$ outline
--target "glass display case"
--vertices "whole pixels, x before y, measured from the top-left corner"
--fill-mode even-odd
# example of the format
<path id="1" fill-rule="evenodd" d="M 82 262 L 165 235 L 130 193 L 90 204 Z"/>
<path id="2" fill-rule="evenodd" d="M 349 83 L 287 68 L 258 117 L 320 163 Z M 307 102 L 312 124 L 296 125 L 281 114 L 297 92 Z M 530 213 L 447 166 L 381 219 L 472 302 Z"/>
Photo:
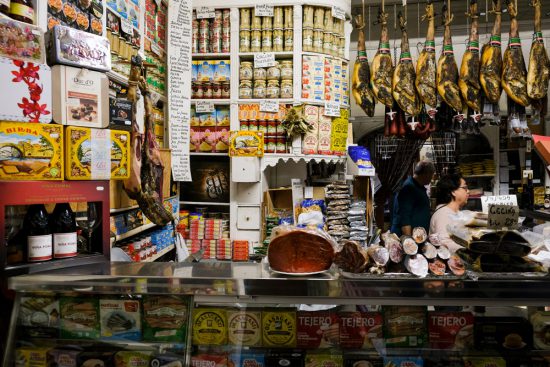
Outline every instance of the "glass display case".
<path id="1" fill-rule="evenodd" d="M 291 277 L 271 272 L 265 263 L 200 263 L 113 263 L 64 269 L 10 278 L 9 285 L 17 294 L 10 330 L 9 345 L 4 361 L 5 366 L 309 366 L 547 366 L 550 346 L 550 313 L 544 313 L 544 306 L 550 303 L 549 280 L 547 276 L 504 275 L 478 278 L 436 277 L 422 279 L 403 276 L 350 276 L 334 270 L 305 277 Z"/>

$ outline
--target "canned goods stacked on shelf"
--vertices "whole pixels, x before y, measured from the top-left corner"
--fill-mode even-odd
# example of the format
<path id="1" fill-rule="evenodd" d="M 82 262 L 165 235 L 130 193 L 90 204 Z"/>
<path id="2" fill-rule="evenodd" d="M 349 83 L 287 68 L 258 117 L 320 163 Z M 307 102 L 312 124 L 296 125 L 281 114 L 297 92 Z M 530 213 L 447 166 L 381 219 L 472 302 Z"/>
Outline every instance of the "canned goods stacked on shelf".
<path id="1" fill-rule="evenodd" d="M 279 113 L 260 112 L 258 104 L 243 104 L 239 106 L 240 131 L 255 131 L 262 132 L 264 136 L 264 149 L 265 153 L 288 153 L 290 141 L 287 138 L 285 130 L 283 130 L 281 123 L 288 110 L 293 106 L 280 104 Z"/>
<path id="2" fill-rule="evenodd" d="M 331 8 L 308 6 L 303 6 L 303 29 L 302 33 L 303 39 L 302 47 L 304 52 L 313 52 L 322 53 L 334 56 L 345 57 L 345 44 L 344 21 L 333 17 Z"/>
<path id="3" fill-rule="evenodd" d="M 229 106 L 217 106 L 213 113 L 196 113 L 194 107 L 191 107 L 191 126 L 190 130 L 191 136 L 190 152 L 214 153 L 227 152 L 229 148 L 230 126 L 230 119 Z"/>
<path id="4" fill-rule="evenodd" d="M 244 53 L 249 52 L 281 52 L 285 51 L 289 52 L 293 51 L 293 6 L 287 6 L 285 7 L 274 7 L 273 17 L 263 17 L 255 16 L 255 8 L 240 8 L 240 15 L 239 34 L 240 42 L 240 52 Z"/>
<path id="5" fill-rule="evenodd" d="M 192 99 L 230 99 L 230 60 L 194 60 L 192 66 Z"/>
<path id="6" fill-rule="evenodd" d="M 243 61 L 240 63 L 239 76 L 240 80 L 239 89 L 239 99 L 262 99 L 293 98 L 293 60 L 283 60 L 281 61 L 276 61 L 274 66 L 267 68 L 253 68 L 253 63 L 248 61 Z"/>
<path id="7" fill-rule="evenodd" d="M 138 52 L 141 46 L 141 38 L 137 29 L 132 27 L 132 33 L 127 33 L 122 30 L 120 22 L 120 16 L 108 9 L 107 12 L 107 18 L 106 35 L 110 43 L 111 49 L 111 55 L 112 71 L 128 76 L 130 72 L 130 63 L 131 57 L 137 55 Z"/>
<path id="8" fill-rule="evenodd" d="M 193 35 L 192 36 L 192 53 L 230 53 L 230 9 L 215 9 L 215 17 L 211 19 L 197 19 L 196 11 L 193 11 L 192 22 Z"/>

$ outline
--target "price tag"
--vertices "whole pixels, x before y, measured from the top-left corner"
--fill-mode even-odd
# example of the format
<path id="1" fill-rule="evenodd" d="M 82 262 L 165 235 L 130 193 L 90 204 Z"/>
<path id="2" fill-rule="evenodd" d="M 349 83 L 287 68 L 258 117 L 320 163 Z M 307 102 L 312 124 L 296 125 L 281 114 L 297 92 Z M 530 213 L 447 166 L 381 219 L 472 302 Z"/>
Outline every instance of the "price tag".
<path id="1" fill-rule="evenodd" d="M 197 15 L 197 19 L 204 19 L 215 18 L 215 9 L 211 7 L 199 7 L 196 9 Z"/>
<path id="2" fill-rule="evenodd" d="M 344 9 L 341 8 L 336 6 L 333 6 L 332 9 L 332 17 L 343 20 L 345 20 L 345 13 Z"/>
<path id="3" fill-rule="evenodd" d="M 274 15 L 274 9 L 273 5 L 263 4 L 256 4 L 255 7 L 255 11 L 254 15 L 256 16 L 263 17 L 273 17 Z"/>
<path id="4" fill-rule="evenodd" d="M 374 167 L 369 167 L 371 168 L 358 168 L 358 176 L 368 176 L 370 177 L 375 176 L 376 172 Z"/>
<path id="5" fill-rule="evenodd" d="M 157 43 L 152 42 L 151 45 L 151 51 L 155 54 L 160 57 L 162 57 L 162 51 L 160 47 Z"/>
<path id="6" fill-rule="evenodd" d="M 199 100 L 196 103 L 196 109 L 195 109 L 197 113 L 210 113 L 215 111 L 214 105 L 213 102 L 209 101 L 205 101 Z"/>
<path id="7" fill-rule="evenodd" d="M 270 112 L 275 113 L 279 112 L 279 105 L 278 101 L 274 100 L 261 100 L 260 102 L 260 106 L 259 108 L 260 112 Z"/>
<path id="8" fill-rule="evenodd" d="M 519 210 L 518 206 L 491 204 L 493 205 L 489 205 L 488 222 L 488 228 L 497 230 L 508 229 L 508 230 L 517 228 L 518 226 Z"/>
<path id="9" fill-rule="evenodd" d="M 269 67 L 275 66 L 275 57 L 274 53 L 258 53 L 254 54 L 254 67 L 256 68 Z"/>
<path id="10" fill-rule="evenodd" d="M 326 101 L 325 102 L 324 115 L 327 116 L 336 117 L 340 117 L 340 102 Z"/>
<path id="11" fill-rule="evenodd" d="M 501 195 L 497 196 L 481 196 L 482 207 L 482 211 L 487 214 L 489 209 L 489 205 L 499 205 L 518 206 L 516 195 Z"/>
<path id="12" fill-rule="evenodd" d="M 133 34 L 133 27 L 131 22 L 125 19 L 122 19 L 121 17 L 121 30 L 125 33 L 129 34 Z"/>

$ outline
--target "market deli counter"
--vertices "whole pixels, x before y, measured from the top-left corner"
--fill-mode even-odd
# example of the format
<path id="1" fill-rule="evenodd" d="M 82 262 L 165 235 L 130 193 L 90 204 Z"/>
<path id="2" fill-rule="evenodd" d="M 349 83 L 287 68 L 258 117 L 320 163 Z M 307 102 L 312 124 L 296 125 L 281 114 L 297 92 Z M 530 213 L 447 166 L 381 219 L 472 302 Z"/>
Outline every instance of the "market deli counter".
<path id="1" fill-rule="evenodd" d="M 544 306 L 550 304 L 550 278 L 542 275 L 528 277 L 503 275 L 499 278 L 473 278 L 441 277 L 437 278 L 377 277 L 350 279 L 335 271 L 304 277 L 289 277 L 271 272 L 264 263 L 113 263 L 56 270 L 45 273 L 10 278 L 9 285 L 17 294 L 10 330 L 9 345 L 4 362 L 5 366 L 259 366 L 389 366 L 404 367 L 429 366 L 549 366 L 550 359 L 550 313 L 544 313 Z"/>

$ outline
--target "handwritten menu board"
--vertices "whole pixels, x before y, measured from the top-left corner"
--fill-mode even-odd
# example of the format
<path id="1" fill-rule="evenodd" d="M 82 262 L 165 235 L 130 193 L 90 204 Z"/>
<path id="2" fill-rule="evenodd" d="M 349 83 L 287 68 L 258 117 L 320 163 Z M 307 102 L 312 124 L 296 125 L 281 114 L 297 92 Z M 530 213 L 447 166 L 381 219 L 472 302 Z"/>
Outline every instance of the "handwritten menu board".
<path id="1" fill-rule="evenodd" d="M 191 50 L 190 46 L 192 42 L 192 0 L 171 0 L 169 4 L 168 19 L 168 42 L 167 57 L 168 79 L 168 110 L 170 129 L 170 147 L 172 151 L 172 173 L 175 181 L 192 181 L 190 167 L 189 155 L 190 135 L 190 109 L 191 87 Z"/>

